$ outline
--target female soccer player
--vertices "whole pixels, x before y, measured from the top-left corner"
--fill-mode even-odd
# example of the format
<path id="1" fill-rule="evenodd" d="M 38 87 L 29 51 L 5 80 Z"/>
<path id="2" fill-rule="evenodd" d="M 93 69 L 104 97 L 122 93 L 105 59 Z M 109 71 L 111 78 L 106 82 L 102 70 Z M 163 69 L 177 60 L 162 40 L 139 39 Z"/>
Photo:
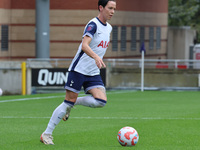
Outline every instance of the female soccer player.
<path id="1" fill-rule="evenodd" d="M 54 145 L 53 140 L 52 133 L 56 126 L 60 121 L 63 117 L 64 122 L 68 119 L 70 112 L 71 108 L 75 105 L 81 105 L 90 107 L 94 108 L 106 106 L 107 98 L 104 85 L 100 76 L 100 70 L 102 67 L 106 67 L 102 59 L 106 51 L 109 44 L 110 38 L 110 34 L 112 30 L 112 26 L 106 21 L 111 19 L 114 14 L 116 7 L 116 0 L 98 0 L 98 6 L 99 12 L 98 16 L 89 21 L 85 28 L 82 41 L 74 58 L 69 68 L 68 78 L 66 84 L 65 83 L 66 94 L 64 102 L 59 105 L 54 111 L 46 129 L 42 134 L 40 138 L 40 141 L 48 145 Z M 78 93 L 80 92 L 82 85 L 86 94 L 87 92 L 91 96 L 78 97 Z"/>

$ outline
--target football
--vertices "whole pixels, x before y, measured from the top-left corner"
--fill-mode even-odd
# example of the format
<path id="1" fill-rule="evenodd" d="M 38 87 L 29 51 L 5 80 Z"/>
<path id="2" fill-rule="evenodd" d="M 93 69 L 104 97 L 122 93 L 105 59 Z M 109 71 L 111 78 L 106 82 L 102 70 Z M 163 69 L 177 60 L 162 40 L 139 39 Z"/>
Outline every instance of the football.
<path id="1" fill-rule="evenodd" d="M 3 91 L 0 87 L 0 96 L 2 96 L 3 92 Z"/>
<path id="2" fill-rule="evenodd" d="M 130 127 L 126 126 L 128 127 L 124 127 L 119 130 L 117 137 L 119 143 L 123 146 L 135 146 L 137 143 L 139 139 L 139 137 L 138 133 L 134 128 Z"/>

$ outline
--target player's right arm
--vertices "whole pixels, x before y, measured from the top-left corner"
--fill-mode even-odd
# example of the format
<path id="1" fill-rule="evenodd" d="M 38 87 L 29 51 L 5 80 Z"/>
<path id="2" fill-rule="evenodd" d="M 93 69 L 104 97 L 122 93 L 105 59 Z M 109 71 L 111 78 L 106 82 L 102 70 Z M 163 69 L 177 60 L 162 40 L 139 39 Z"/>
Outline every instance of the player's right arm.
<path id="1" fill-rule="evenodd" d="M 107 67 L 106 66 L 101 58 L 91 49 L 89 45 L 92 39 L 92 38 L 86 35 L 83 37 L 82 44 L 82 50 L 89 56 L 94 59 L 96 64 L 99 69 L 103 67 Z"/>

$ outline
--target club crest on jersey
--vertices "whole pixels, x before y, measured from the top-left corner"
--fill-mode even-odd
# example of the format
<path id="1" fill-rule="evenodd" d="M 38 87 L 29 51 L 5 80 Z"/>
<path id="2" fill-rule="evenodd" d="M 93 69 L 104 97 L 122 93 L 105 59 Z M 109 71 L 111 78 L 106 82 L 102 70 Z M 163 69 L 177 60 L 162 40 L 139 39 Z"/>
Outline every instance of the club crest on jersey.
<path id="1" fill-rule="evenodd" d="M 91 31 L 92 30 L 94 26 L 92 24 L 88 25 L 87 30 L 87 31 Z"/>
<path id="2" fill-rule="evenodd" d="M 109 42 L 105 41 L 104 43 L 103 39 L 97 47 L 107 48 L 109 46 Z"/>

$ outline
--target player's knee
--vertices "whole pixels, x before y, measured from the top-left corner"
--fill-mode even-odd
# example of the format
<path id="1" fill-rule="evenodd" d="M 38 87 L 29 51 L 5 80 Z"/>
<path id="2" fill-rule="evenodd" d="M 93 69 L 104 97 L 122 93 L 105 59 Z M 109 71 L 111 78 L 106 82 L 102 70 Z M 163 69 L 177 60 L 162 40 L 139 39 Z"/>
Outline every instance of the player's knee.
<path id="1" fill-rule="evenodd" d="M 102 99 L 96 98 L 95 99 L 98 103 L 97 107 L 100 107 L 98 108 L 103 107 L 106 105 L 107 101 Z"/>

